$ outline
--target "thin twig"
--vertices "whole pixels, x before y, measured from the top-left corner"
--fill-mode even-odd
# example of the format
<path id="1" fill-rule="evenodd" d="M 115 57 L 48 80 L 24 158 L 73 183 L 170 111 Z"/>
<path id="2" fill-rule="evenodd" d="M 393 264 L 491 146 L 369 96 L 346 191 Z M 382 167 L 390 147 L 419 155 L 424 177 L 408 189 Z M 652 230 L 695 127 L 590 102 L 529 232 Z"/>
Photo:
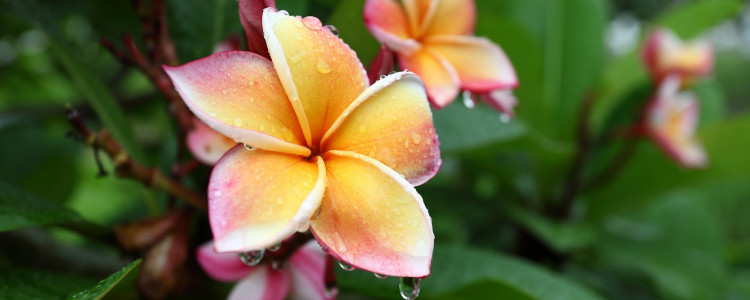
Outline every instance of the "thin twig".
<path id="1" fill-rule="evenodd" d="M 577 145 L 575 155 L 571 163 L 566 182 L 561 195 L 561 200 L 553 212 L 556 217 L 566 219 L 571 216 L 573 202 L 579 190 L 581 183 L 581 176 L 590 151 L 590 144 L 591 146 L 590 136 L 589 119 L 592 107 L 596 99 L 594 96 L 589 94 L 584 99 L 580 106 L 576 134 Z"/>
<path id="2" fill-rule="evenodd" d="M 86 127 L 79 115 L 77 111 L 70 107 L 67 108 L 69 121 L 78 134 L 80 139 L 88 146 L 104 151 L 111 159 L 115 169 L 115 176 L 133 179 L 142 183 L 143 185 L 160 189 L 164 191 L 169 195 L 182 199 L 187 203 L 196 208 L 205 211 L 207 202 L 205 197 L 192 191 L 179 182 L 174 180 L 160 171 L 159 169 L 145 167 L 135 162 L 129 155 L 111 136 L 106 130 L 98 132 L 93 132 Z"/>

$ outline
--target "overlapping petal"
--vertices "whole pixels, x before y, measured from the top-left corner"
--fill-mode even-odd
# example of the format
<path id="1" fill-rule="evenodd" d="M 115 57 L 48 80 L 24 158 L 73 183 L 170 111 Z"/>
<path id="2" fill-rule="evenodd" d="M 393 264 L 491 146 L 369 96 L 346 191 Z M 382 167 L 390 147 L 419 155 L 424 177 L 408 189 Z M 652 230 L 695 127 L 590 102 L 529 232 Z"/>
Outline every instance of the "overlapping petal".
<path id="1" fill-rule="evenodd" d="M 251 275 L 243 279 L 236 284 L 228 296 L 228 300 L 284 300 L 289 292 L 290 286 L 290 275 L 286 272 L 269 268 L 257 268 Z"/>
<path id="2" fill-rule="evenodd" d="M 320 208 L 320 215 L 310 223 L 317 240 L 329 248 L 331 254 L 341 260 L 361 269 L 381 274 L 405 277 L 423 277 L 428 276 L 434 240 L 430 218 L 420 196 L 412 186 L 397 173 L 376 160 L 360 154 L 344 151 L 329 151 L 324 156 L 326 164 L 328 187 Z"/>
<path id="3" fill-rule="evenodd" d="M 326 258 L 319 245 L 314 241 L 310 241 L 291 256 L 289 261 L 292 285 L 289 296 L 290 299 L 322 300 L 329 299 L 335 299 L 334 295 L 326 295 L 325 286 L 325 280 Z"/>
<path id="4" fill-rule="evenodd" d="M 515 88 L 518 84 L 516 73 L 509 59 L 500 47 L 487 39 L 470 36 L 445 35 L 443 36 L 432 36 L 425 41 L 426 47 L 433 49 L 449 62 L 456 71 L 461 83 L 461 88 L 475 92 L 487 92 L 498 89 Z"/>
<path id="5" fill-rule="evenodd" d="M 186 137 L 187 146 L 197 160 L 208 165 L 213 165 L 218 161 L 225 152 L 237 144 L 235 141 L 211 129 L 197 118 L 193 119 L 193 127 L 188 133 Z"/>
<path id="6" fill-rule="evenodd" d="M 247 150 L 243 145 L 238 145 L 225 154 L 215 167 L 211 176 L 208 193 L 209 217 L 217 251 L 222 252 L 232 251 L 237 252 L 262 249 L 272 246 L 299 230 L 306 230 L 309 225 L 308 220 L 319 206 L 325 187 L 325 169 L 323 161 L 318 157 L 309 160 L 299 156 L 261 150 Z"/>
<path id="7" fill-rule="evenodd" d="M 439 0 L 403 0 L 402 2 L 410 27 L 411 36 L 415 38 L 421 37 L 430 22 L 430 19 Z"/>
<path id="8" fill-rule="evenodd" d="M 212 278 L 218 281 L 227 282 L 232 282 L 237 281 L 247 276 L 256 269 L 256 267 L 246 266 L 239 258 L 238 253 L 219 253 L 215 251 L 213 240 L 200 246 L 196 252 L 196 257 L 197 261 L 203 270 Z"/>
<path id="9" fill-rule="evenodd" d="M 401 72 L 387 76 L 370 87 L 346 110 L 325 135 L 323 149 L 331 149 L 357 152 L 375 159 L 401 174 L 413 185 L 420 185 L 432 177 L 438 170 L 441 162 L 438 139 L 433 126 L 432 116 L 422 82 L 414 73 Z"/>
<path id="10" fill-rule="evenodd" d="M 310 150 L 304 146 L 304 140 L 294 112 L 275 73 L 271 62 L 255 54 L 247 52 L 228 51 L 214 54 L 208 57 L 177 67 L 164 67 L 184 101 L 194 114 L 213 129 L 241 143 L 249 144 L 257 148 L 306 156 L 310 155 Z"/>
<path id="11" fill-rule="evenodd" d="M 367 0 L 364 9 L 364 23 L 377 39 L 388 45 L 392 49 L 399 52 L 407 52 L 411 53 L 417 49 L 420 45 L 411 37 L 409 23 L 400 4 L 395 0 Z"/>
<path id="12" fill-rule="evenodd" d="M 398 54 L 399 63 L 403 69 L 409 70 L 419 75 L 426 85 L 430 102 L 438 108 L 441 108 L 451 103 L 456 97 L 458 93 L 460 82 L 455 70 L 447 60 L 430 48 L 426 47 L 422 47 L 418 51 L 411 55 Z"/>
<path id="13" fill-rule="evenodd" d="M 367 75 L 356 55 L 345 43 L 323 26 L 316 17 L 301 18 L 288 16 L 285 12 L 276 12 L 271 9 L 265 9 L 263 19 L 264 32 L 270 54 L 282 84 L 294 108 L 309 146 L 317 145 L 325 131 L 368 85 Z"/>
<path id="14" fill-rule="evenodd" d="M 436 0 L 433 9 L 427 12 L 430 16 L 424 20 L 430 23 L 424 25 L 424 35 L 428 36 L 437 35 L 467 35 L 473 33 L 476 21 L 476 8 L 473 0 Z"/>

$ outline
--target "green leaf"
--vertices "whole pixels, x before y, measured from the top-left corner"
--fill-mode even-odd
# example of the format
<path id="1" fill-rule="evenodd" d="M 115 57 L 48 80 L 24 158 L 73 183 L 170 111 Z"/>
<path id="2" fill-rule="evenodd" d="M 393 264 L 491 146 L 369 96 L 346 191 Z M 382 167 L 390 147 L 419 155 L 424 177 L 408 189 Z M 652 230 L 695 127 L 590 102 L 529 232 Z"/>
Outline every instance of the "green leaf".
<path id="1" fill-rule="evenodd" d="M 727 278 L 726 265 L 722 258 L 722 238 L 718 217 L 707 208 L 708 204 L 716 199 L 710 193 L 676 192 L 660 199 L 648 207 L 622 215 L 612 216 L 604 221 L 605 234 L 596 249 L 595 264 L 600 267 L 610 267 L 623 271 L 634 271 L 648 276 L 654 283 L 664 299 L 720 299 Z"/>
<path id="2" fill-rule="evenodd" d="M 11 267 L 5 267 L 0 270 L 0 299 L 48 300 L 51 299 L 61 299 L 75 291 L 86 287 L 94 282 L 92 279 L 80 277 L 69 274 L 62 274 L 53 272 Z"/>
<path id="3" fill-rule="evenodd" d="M 647 83 L 649 79 L 640 57 L 640 45 L 635 51 L 615 59 L 605 67 L 603 81 L 598 94 L 599 99 L 592 113 L 592 123 L 594 128 L 600 128 L 614 111 L 620 101 L 625 100 L 624 96 L 636 88 Z M 738 15 L 744 6 L 741 1 L 729 0 L 705 0 L 686 3 L 675 9 L 668 10 L 653 21 L 653 26 L 667 27 L 674 31 L 683 39 L 691 39 L 720 22 Z"/>
<path id="4" fill-rule="evenodd" d="M 512 299 L 537 299 L 552 300 L 573 299 L 578 300 L 601 299 L 596 295 L 577 284 L 537 266 L 506 255 L 457 246 L 436 245 L 433 257 L 430 276 L 422 280 L 420 298 L 429 299 L 479 299 L 472 297 L 480 295 L 485 298 L 489 295 L 504 295 Z M 337 272 L 340 287 L 345 290 L 360 292 L 370 296 L 392 299 L 398 299 L 398 282 L 396 278 L 381 280 L 377 279 L 370 273 L 362 271 L 346 272 Z"/>
<path id="5" fill-rule="evenodd" d="M 446 152 L 457 152 L 492 145 L 501 142 L 515 139 L 524 134 L 525 130 L 524 126 L 517 119 L 507 123 L 502 122 L 498 113 L 483 104 L 473 109 L 468 109 L 459 103 L 455 103 L 440 110 L 434 111 L 434 125 L 439 138 L 441 151 Z"/>
<path id="6" fill-rule="evenodd" d="M 166 0 L 170 35 L 174 39 L 179 60 L 186 62 L 210 55 L 216 45 L 226 39 L 230 34 L 234 33 L 243 38 L 244 34 L 239 18 L 238 3 L 234 0 L 216 0 L 212 1 L 196 0 Z"/>
<path id="7" fill-rule="evenodd" d="M 340 1 L 338 5 L 328 18 L 327 23 L 336 27 L 339 31 L 339 37 L 355 51 L 365 67 L 367 68 L 372 59 L 376 56 L 380 48 L 380 44 L 376 41 L 365 27 L 362 15 L 363 14 L 364 0 L 351 0 L 347 1 Z"/>
<path id="8" fill-rule="evenodd" d="M 138 260 L 134 261 L 120 270 L 106 278 L 102 280 L 94 286 L 86 290 L 80 292 L 67 298 L 70 300 L 95 300 L 102 299 L 114 287 L 133 270 L 142 262 L 139 258 Z"/>
<path id="9" fill-rule="evenodd" d="M 593 191 L 586 195 L 585 199 L 589 218 L 600 218 L 606 215 L 644 205 L 663 195 L 678 189 L 697 189 L 730 180 L 750 179 L 750 165 L 746 160 L 747 153 L 750 153 L 750 135 L 742 134 L 750 131 L 750 114 L 708 125 L 699 131 L 698 137 L 705 146 L 709 159 L 707 168 L 699 170 L 688 170 L 680 167 L 666 156 L 663 152 L 647 140 L 641 143 L 632 158 L 627 164 L 617 179 L 609 185 Z"/>
<path id="10" fill-rule="evenodd" d="M 131 127 L 113 95 L 107 89 L 101 78 L 85 65 L 74 53 L 77 53 L 60 32 L 57 20 L 35 0 L 5 0 L 16 14 L 24 20 L 42 29 L 49 37 L 51 51 L 67 71 L 72 81 L 92 106 L 103 123 L 115 138 L 128 152 L 136 161 L 144 162 L 145 157 L 137 143 Z"/>
<path id="11" fill-rule="evenodd" d="M 599 233 L 595 225 L 587 222 L 567 223 L 561 223 L 546 219 L 534 213 L 514 207 L 508 207 L 507 212 L 509 216 L 521 224 L 543 242 L 559 252 L 566 252 L 590 246 L 596 241 Z"/>
<path id="12" fill-rule="evenodd" d="M 56 224 L 75 222 L 82 222 L 83 220 L 79 215 L 57 204 L 50 203 L 32 196 L 5 183 L 0 182 L 0 232 L 14 230 L 29 227 Z"/>

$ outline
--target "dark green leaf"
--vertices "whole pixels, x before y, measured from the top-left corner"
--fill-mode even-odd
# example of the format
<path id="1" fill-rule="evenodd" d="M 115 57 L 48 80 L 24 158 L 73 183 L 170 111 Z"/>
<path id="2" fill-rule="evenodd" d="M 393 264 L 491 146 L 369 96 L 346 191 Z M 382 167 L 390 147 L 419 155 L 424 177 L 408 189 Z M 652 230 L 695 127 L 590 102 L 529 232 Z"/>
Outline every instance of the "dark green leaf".
<path id="1" fill-rule="evenodd" d="M 690 2 L 671 10 L 656 18 L 653 22 L 655 26 L 667 27 L 673 29 L 680 37 L 687 38 L 693 37 L 701 33 L 711 26 L 717 24 L 721 21 L 734 17 L 744 11 L 745 6 L 743 1 L 735 0 L 705 0 Z"/>
<path id="2" fill-rule="evenodd" d="M 483 104 L 473 109 L 468 109 L 459 103 L 455 103 L 440 110 L 434 111 L 434 124 L 439 137 L 441 150 L 445 152 L 456 152 L 495 144 L 517 138 L 524 134 L 525 130 L 523 125 L 519 121 L 515 120 L 508 123 L 502 122 L 498 113 Z"/>
<path id="3" fill-rule="evenodd" d="M 100 76 L 94 73 L 76 57 L 74 48 L 65 40 L 64 36 L 60 31 L 51 13 L 42 7 L 36 0 L 4 0 L 24 20 L 39 27 L 50 37 L 50 50 L 68 72 L 73 82 L 95 110 L 98 116 L 114 137 L 128 152 L 134 159 L 140 162 L 144 162 L 144 155 L 136 140 L 131 127 L 113 96 L 107 89 Z"/>
<path id="4" fill-rule="evenodd" d="M 48 300 L 51 299 L 62 299 L 76 291 L 94 283 L 94 280 L 80 277 L 69 274 L 61 274 L 52 272 L 36 270 L 4 267 L 0 271 L 0 299 Z"/>
<path id="5" fill-rule="evenodd" d="M 186 62 L 210 55 L 216 45 L 226 39 L 230 34 L 234 33 L 241 37 L 245 36 L 239 19 L 238 2 L 234 0 L 216 0 L 212 1 L 194 0 L 166 0 L 170 33 L 175 42 L 177 53 L 181 61 Z"/>
<path id="6" fill-rule="evenodd" d="M 366 68 L 379 51 L 380 47 L 379 43 L 375 40 L 366 28 L 362 17 L 364 4 L 364 0 L 350 0 L 348 1 L 340 1 L 338 5 L 330 16 L 326 23 L 333 25 L 339 30 L 339 37 L 355 51 L 365 67 Z"/>
<path id="7" fill-rule="evenodd" d="M 122 269 L 106 278 L 102 280 L 93 287 L 89 289 L 80 292 L 67 298 L 70 300 L 96 300 L 101 299 L 126 276 L 141 263 L 141 260 L 139 259 L 122 268 Z"/>
<path id="8" fill-rule="evenodd" d="M 0 231 L 6 231 L 29 227 L 82 221 L 81 217 L 77 214 L 59 205 L 41 200 L 5 183 L 0 182 Z"/>
<path id="9" fill-rule="evenodd" d="M 507 213 L 512 218 L 521 224 L 543 242 L 559 252 L 565 252 L 583 248 L 589 246 L 597 240 L 598 231 L 594 224 L 582 222 L 574 223 L 561 223 L 550 220 L 531 212 L 513 207 L 508 207 Z"/>

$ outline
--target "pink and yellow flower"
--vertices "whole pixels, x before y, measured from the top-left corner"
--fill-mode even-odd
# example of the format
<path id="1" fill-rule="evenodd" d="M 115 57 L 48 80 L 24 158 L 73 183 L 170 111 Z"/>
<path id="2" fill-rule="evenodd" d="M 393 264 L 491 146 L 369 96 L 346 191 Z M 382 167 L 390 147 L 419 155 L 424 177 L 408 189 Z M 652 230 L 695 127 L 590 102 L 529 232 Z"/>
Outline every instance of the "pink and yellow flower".
<path id="1" fill-rule="evenodd" d="M 215 130 L 253 149 L 240 145 L 231 149 L 217 162 L 210 179 L 208 191 L 209 217 L 217 252 L 239 252 L 263 249 L 279 243 L 295 232 L 311 229 L 317 240 L 329 249 L 331 255 L 355 267 L 385 275 L 408 277 L 428 276 L 434 240 L 430 219 L 421 197 L 413 187 L 425 182 L 437 172 L 441 162 L 437 140 L 423 82 L 408 71 L 392 74 L 368 87 L 367 75 L 353 51 L 314 17 L 292 17 L 269 8 L 263 11 L 262 25 L 271 61 L 250 52 L 223 52 L 177 67 L 164 67 L 189 108 L 204 122 Z"/>
<path id="2" fill-rule="evenodd" d="M 501 90 L 510 91 L 519 84 L 514 68 L 501 48 L 486 38 L 472 36 L 476 20 L 476 9 L 473 0 L 404 0 L 400 2 L 396 0 L 367 0 L 364 10 L 364 19 L 367 27 L 377 40 L 385 44 L 396 53 L 400 66 L 416 73 L 424 80 L 430 101 L 439 109 L 451 103 L 462 89 L 484 95 L 487 100 L 496 101 L 491 92 Z M 506 94 L 497 94 L 504 97 L 495 107 L 512 115 L 512 106 L 508 107 Z"/>
<path id="3" fill-rule="evenodd" d="M 645 121 L 646 131 L 659 146 L 672 158 L 680 164 L 686 167 L 704 167 L 707 162 L 707 156 L 702 146 L 694 137 L 699 117 L 698 101 L 692 93 L 684 92 L 679 92 L 681 84 L 680 79 L 673 75 L 663 80 L 654 98 L 649 104 Z"/>
<path id="4" fill-rule="evenodd" d="M 713 67 L 713 50 L 710 44 L 704 41 L 700 40 L 685 42 L 679 39 L 675 33 L 668 29 L 655 29 L 649 33 L 642 55 L 648 69 L 652 76 L 656 81 L 660 81 L 670 74 L 676 74 L 681 76 L 684 80 L 689 81 L 695 77 L 705 75 L 711 72 Z"/>
<path id="5" fill-rule="evenodd" d="M 215 251 L 213 242 L 208 242 L 202 245 L 196 252 L 196 257 L 199 264 L 209 277 L 221 282 L 238 282 L 230 293 L 227 299 L 232 300 L 264 300 L 303 299 L 308 300 L 323 299 L 334 299 L 335 295 L 326 293 L 324 281 L 325 269 L 325 255 L 313 240 L 299 249 L 289 258 L 288 267 L 275 269 L 269 264 L 254 266 L 247 266 L 239 259 L 237 253 L 219 253 Z"/>

